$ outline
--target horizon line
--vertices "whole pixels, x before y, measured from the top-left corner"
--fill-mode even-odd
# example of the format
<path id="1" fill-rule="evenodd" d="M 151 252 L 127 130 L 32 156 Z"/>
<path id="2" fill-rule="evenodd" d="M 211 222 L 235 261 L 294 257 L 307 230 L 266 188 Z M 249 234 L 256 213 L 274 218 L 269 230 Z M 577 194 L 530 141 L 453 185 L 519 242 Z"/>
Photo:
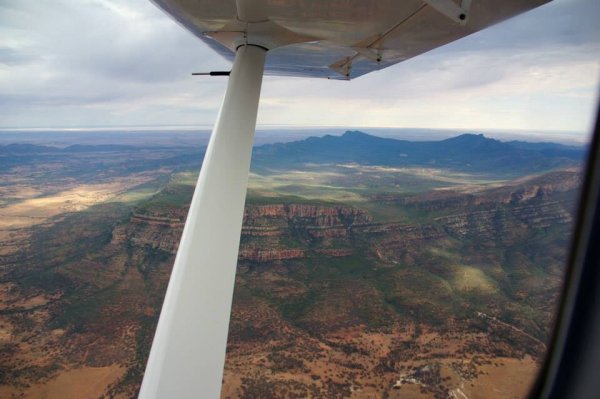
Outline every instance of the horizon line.
<path id="1" fill-rule="evenodd" d="M 430 127 L 400 126 L 354 126 L 332 125 L 313 125 L 281 124 L 262 124 L 256 126 L 256 130 L 283 129 L 289 129 L 293 130 L 302 129 L 314 130 L 321 129 L 345 129 L 350 130 L 371 129 L 394 130 L 416 130 L 439 131 L 449 131 L 511 133 L 527 133 L 531 134 L 540 133 L 556 134 L 589 135 L 590 132 L 572 130 L 526 129 L 518 129 L 512 128 L 508 129 L 498 128 L 473 128 L 451 127 L 446 128 Z M 46 131 L 51 132 L 55 131 L 72 132 L 101 131 L 115 131 L 119 130 L 136 131 L 181 130 L 185 131 L 192 130 L 212 130 L 214 125 L 206 125 L 200 124 L 194 125 L 183 124 L 179 125 L 111 125 L 89 126 L 0 126 L 0 132 L 42 132 Z"/>

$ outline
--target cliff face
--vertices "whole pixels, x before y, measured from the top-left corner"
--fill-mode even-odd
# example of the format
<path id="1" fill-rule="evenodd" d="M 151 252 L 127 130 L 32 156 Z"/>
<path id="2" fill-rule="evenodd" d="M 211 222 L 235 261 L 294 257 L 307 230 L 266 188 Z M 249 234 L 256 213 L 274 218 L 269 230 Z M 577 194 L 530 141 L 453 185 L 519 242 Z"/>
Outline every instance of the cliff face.
<path id="1" fill-rule="evenodd" d="M 256 329 L 256 310 L 247 304 L 257 300 L 273 312 L 268 320 L 282 320 L 316 334 L 325 334 L 341 326 L 364 325 L 378 326 L 410 319 L 438 328 L 449 328 L 449 320 L 470 319 L 474 308 L 511 322 L 542 341 L 547 336 L 563 272 L 566 253 L 566 237 L 572 222 L 577 175 L 567 173 L 470 194 L 447 191 L 436 191 L 408 198 L 380 197 L 389 206 L 398 205 L 406 216 L 402 221 L 377 223 L 367 211 L 351 206 L 323 204 L 279 204 L 249 205 L 245 208 L 238 263 L 236 293 L 232 322 L 237 344 L 265 336 Z M 132 261 L 149 285 L 166 285 L 169 277 L 167 264 L 172 264 L 182 230 L 185 207 L 165 215 L 152 207 L 132 213 L 128 222 L 113 229 L 112 241 L 115 246 L 128 246 Z M 535 310 L 532 317 L 521 309 Z"/>
<path id="2" fill-rule="evenodd" d="M 568 193 L 581 187 L 581 175 L 577 170 L 572 171 L 558 171 L 535 177 L 509 183 L 499 188 L 491 189 L 476 193 L 467 194 L 450 190 L 434 191 L 407 197 L 390 194 L 379 194 L 372 196 L 373 200 L 382 203 L 416 208 L 427 212 L 446 211 L 454 209 L 471 209 L 478 206 L 488 205 L 493 207 L 502 204 L 507 205 L 528 202 L 532 200 L 547 201 L 562 193 Z"/>
<path id="3" fill-rule="evenodd" d="M 481 202 L 499 202 L 505 204 L 516 204 L 536 199 L 539 200 L 548 200 L 561 193 L 571 192 L 580 188 L 582 184 L 582 176 L 578 171 L 558 171 L 525 180 L 513 185 L 509 185 L 481 194 Z"/>
<path id="4" fill-rule="evenodd" d="M 278 205 L 263 205 L 246 207 L 244 215 L 244 226 L 250 226 L 271 225 L 270 222 L 274 219 L 284 220 L 288 223 L 301 224 L 307 226 L 329 228 L 339 226 L 348 227 L 346 226 L 367 224 L 371 222 L 372 218 L 364 211 L 358 208 L 343 206 L 330 206 L 306 204 L 280 204 Z"/>
<path id="5" fill-rule="evenodd" d="M 239 260 L 246 261 L 263 262 L 302 258 L 305 256 L 305 251 L 300 249 L 284 249 L 280 250 L 272 249 L 244 248 L 241 248 L 239 254 Z"/>
<path id="6" fill-rule="evenodd" d="M 499 238 L 505 240 L 512 238 L 518 239 L 519 233 L 532 229 L 542 229 L 571 223 L 573 219 L 566 206 L 558 201 L 534 201 L 536 202 L 507 208 L 501 207 L 478 211 L 454 214 L 449 216 L 441 217 L 435 219 L 447 233 L 459 238 L 472 237 L 491 239 Z"/>
<path id="7" fill-rule="evenodd" d="M 353 207 L 298 204 L 277 204 L 271 205 L 248 206 L 245 210 L 240 251 L 239 257 L 240 261 L 264 262 L 304 258 L 307 250 L 303 247 L 308 241 L 317 240 L 326 243 L 333 239 L 348 236 L 350 229 L 371 225 L 373 219 L 363 210 Z M 124 242 L 128 240 L 134 245 L 164 251 L 172 254 L 176 253 L 184 223 L 178 218 L 134 213 L 130 218 L 130 224 L 118 227 L 113 231 L 113 242 Z M 345 248 L 324 248 L 321 253 L 334 257 L 351 255 L 352 250 Z M 290 241 L 295 241 L 296 247 L 289 248 Z"/>
<path id="8" fill-rule="evenodd" d="M 330 257 L 343 257 L 356 254 L 357 248 L 362 246 L 361 253 L 366 252 L 377 258 L 392 262 L 402 261 L 409 253 L 417 251 L 421 246 L 442 240 L 473 240 L 491 245 L 511 245 L 517 243 L 533 231 L 572 223 L 573 202 L 560 197 L 580 184 L 579 173 L 557 172 L 552 174 L 516 184 L 475 194 L 464 194 L 448 191 L 440 191 L 407 198 L 396 198 L 381 196 L 379 200 L 422 212 L 444 212 L 441 216 L 431 217 L 424 223 L 375 223 L 367 211 L 354 207 L 338 205 L 293 204 L 250 205 L 245 208 L 239 258 L 240 262 L 261 263 L 307 258 L 317 254 Z M 115 229 L 112 239 L 122 242 L 127 240 L 133 245 L 175 254 L 183 227 L 184 214 L 162 215 L 150 212 L 144 214 L 133 213 L 128 224 Z"/>

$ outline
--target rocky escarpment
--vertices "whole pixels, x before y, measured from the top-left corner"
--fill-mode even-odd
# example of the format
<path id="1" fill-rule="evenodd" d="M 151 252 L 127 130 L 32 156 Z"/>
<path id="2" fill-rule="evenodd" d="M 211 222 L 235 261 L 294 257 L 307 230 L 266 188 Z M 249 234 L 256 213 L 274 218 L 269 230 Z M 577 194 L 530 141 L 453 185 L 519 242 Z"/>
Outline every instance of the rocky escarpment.
<path id="1" fill-rule="evenodd" d="M 354 207 L 307 204 L 273 204 L 271 205 L 258 205 L 246 207 L 244 214 L 244 222 L 242 232 L 242 243 L 240 251 L 240 261 L 267 262 L 302 258 L 306 257 L 311 243 L 316 244 L 320 249 L 316 251 L 324 255 L 333 257 L 350 256 L 354 251 L 349 248 L 341 248 L 333 242 L 336 240 L 344 242 L 354 229 L 370 225 L 373 218 L 363 210 Z"/>
<path id="2" fill-rule="evenodd" d="M 432 218 L 426 223 L 375 223 L 370 215 L 364 210 L 352 206 L 312 204 L 284 204 L 250 205 L 245 208 L 239 258 L 240 262 L 253 262 L 258 263 L 307 258 L 315 254 L 333 257 L 342 257 L 356 254 L 356 240 L 363 243 L 362 251 L 384 260 L 397 260 L 427 243 L 447 239 L 487 241 L 492 242 L 499 240 L 508 244 L 517 242 L 532 229 L 544 229 L 554 226 L 572 223 L 572 201 L 560 199 L 560 193 L 572 190 L 579 182 L 579 174 L 574 172 L 557 172 L 534 180 L 476 194 L 463 194 L 455 192 L 439 191 L 395 200 L 398 206 L 432 212 L 444 211 L 442 216 Z M 133 213 L 127 226 L 117 227 L 113 233 L 113 240 L 123 242 L 128 241 L 134 245 L 175 254 L 183 227 L 184 214 L 164 216 L 147 210 L 143 214 Z"/>
<path id="3" fill-rule="evenodd" d="M 580 171 L 576 170 L 564 170 L 562 171 L 556 171 L 532 178 L 526 179 L 515 184 L 487 191 L 479 195 L 480 202 L 488 202 L 508 204 L 516 204 L 528 201 L 533 199 L 544 200 L 551 199 L 554 195 L 579 189 L 582 184 L 582 175 Z"/>
<path id="4" fill-rule="evenodd" d="M 274 205 L 263 205 L 247 207 L 244 214 L 244 226 L 242 232 L 242 236 L 278 236 L 293 228 L 299 236 L 304 235 L 306 239 L 318 239 L 325 245 L 333 239 L 347 237 L 351 229 L 371 224 L 373 219 L 363 210 L 354 207 L 342 206 L 333 206 L 306 204 L 278 204 Z"/>
<path id="5" fill-rule="evenodd" d="M 306 251 L 301 249 L 270 249 L 248 248 L 241 248 L 239 254 L 239 260 L 248 260 L 258 262 L 263 262 L 279 260 L 293 259 L 305 257 Z"/>
<path id="6" fill-rule="evenodd" d="M 535 229 L 543 229 L 558 225 L 570 224 L 573 219 L 569 211 L 570 206 L 557 201 L 533 201 L 529 203 L 510 207 L 502 207 L 455 214 L 434 219 L 451 235 L 458 238 L 475 237 L 479 239 L 490 239 L 501 238 L 505 240 L 517 239 L 524 230 Z"/>
<path id="7" fill-rule="evenodd" d="M 172 228 L 181 228 L 184 224 L 181 218 L 165 217 L 157 216 L 145 215 L 134 213 L 130 219 L 131 222 L 137 224 L 145 223 L 151 225 L 168 226 Z"/>
<path id="8" fill-rule="evenodd" d="M 551 201 L 553 197 L 562 193 L 578 190 L 582 183 L 582 173 L 577 170 L 562 170 L 548 173 L 544 175 L 517 181 L 498 188 L 471 193 L 466 193 L 450 190 L 432 191 L 411 196 L 402 196 L 394 194 L 379 194 L 372 196 L 373 201 L 407 207 L 429 212 L 446 211 L 454 209 L 471 209 L 475 207 L 485 207 L 492 208 L 500 204 L 506 205 L 524 203 L 532 200 L 545 201 Z"/>
<path id="9" fill-rule="evenodd" d="M 365 211 L 354 207 L 342 206 L 334 206 L 303 204 L 278 204 L 276 205 L 266 205 L 250 206 L 245 209 L 244 216 L 244 227 L 272 226 L 272 220 L 286 221 L 288 225 L 292 223 L 309 227 L 318 228 L 346 227 L 371 223 L 373 219 Z"/>
<path id="10" fill-rule="evenodd" d="M 349 256 L 354 252 L 351 248 L 328 247 L 327 242 L 333 238 L 347 237 L 351 230 L 371 225 L 372 217 L 363 210 L 347 206 L 334 206 L 307 204 L 276 204 L 272 205 L 252 205 L 245 208 L 239 259 L 241 261 L 264 262 L 304 258 L 307 252 L 304 246 L 309 240 L 318 240 L 324 244 L 319 253 L 332 257 Z M 128 241 L 133 245 L 175 254 L 183 228 L 185 216 L 181 217 L 161 216 L 146 209 L 145 214 L 133 213 L 128 224 L 119 226 L 113 232 L 113 242 L 120 243 Z"/>
<path id="11" fill-rule="evenodd" d="M 160 250 L 169 253 L 176 254 L 183 227 L 182 223 L 175 225 L 166 218 L 155 218 L 151 220 L 138 218 L 135 214 L 130 218 L 129 223 L 117 226 L 112 233 L 112 243 L 123 245 L 127 243 L 134 246 L 152 249 L 153 250 Z"/>

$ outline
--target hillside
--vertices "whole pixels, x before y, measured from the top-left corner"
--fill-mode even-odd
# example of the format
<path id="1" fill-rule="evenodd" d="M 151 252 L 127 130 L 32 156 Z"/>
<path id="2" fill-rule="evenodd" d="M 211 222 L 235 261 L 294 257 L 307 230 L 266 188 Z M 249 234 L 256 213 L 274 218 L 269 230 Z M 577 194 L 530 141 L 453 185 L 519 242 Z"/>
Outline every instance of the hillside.
<path id="1" fill-rule="evenodd" d="M 546 143 L 532 143 L 512 142 L 506 143 L 477 134 L 466 134 L 440 141 L 407 141 L 373 136 L 357 131 L 349 131 L 341 136 L 333 136 L 313 137 L 297 142 L 264 145 L 255 149 L 253 155 L 253 167 L 262 170 L 262 168 L 296 168 L 306 164 L 329 164 L 353 162 L 364 165 L 399 166 L 418 166 L 444 168 L 452 170 L 479 173 L 511 174 L 515 175 L 522 174 L 526 170 L 530 172 L 539 172 L 558 167 L 574 166 L 575 162 L 584 159 L 586 149 L 553 144 L 552 148 Z"/>

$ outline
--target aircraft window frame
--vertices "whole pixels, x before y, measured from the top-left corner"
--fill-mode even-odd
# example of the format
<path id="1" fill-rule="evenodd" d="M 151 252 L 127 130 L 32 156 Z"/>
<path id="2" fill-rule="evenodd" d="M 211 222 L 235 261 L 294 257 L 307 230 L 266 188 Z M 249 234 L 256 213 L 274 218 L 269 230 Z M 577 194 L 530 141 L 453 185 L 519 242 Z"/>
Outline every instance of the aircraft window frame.
<path id="1" fill-rule="evenodd" d="M 529 395 L 529 399 L 558 399 L 562 398 L 581 399 L 596 397 L 600 391 L 600 379 L 597 374 L 600 369 L 600 290 L 600 223 L 600 105 L 598 106 L 595 129 L 589 149 L 585 170 L 585 179 L 581 190 L 580 203 L 577 220 L 573 232 L 567 271 L 564 277 L 563 290 L 550 345 L 541 369 Z"/>

